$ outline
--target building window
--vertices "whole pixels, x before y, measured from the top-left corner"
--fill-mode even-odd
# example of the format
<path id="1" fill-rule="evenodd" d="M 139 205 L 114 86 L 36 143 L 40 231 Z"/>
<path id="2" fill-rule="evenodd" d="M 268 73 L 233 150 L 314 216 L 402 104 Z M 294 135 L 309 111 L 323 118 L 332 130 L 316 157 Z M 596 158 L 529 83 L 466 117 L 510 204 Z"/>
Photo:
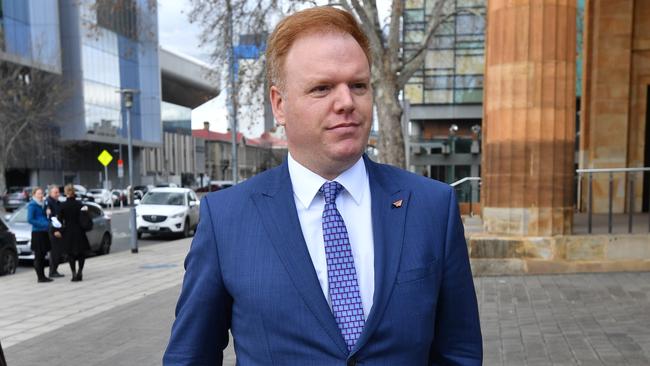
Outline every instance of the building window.
<path id="1" fill-rule="evenodd" d="M 414 104 L 473 104 L 482 102 L 485 35 L 485 0 L 450 0 L 445 12 L 463 9 L 470 10 L 472 13 L 462 12 L 442 24 L 427 46 L 424 65 L 409 81 L 405 87 L 405 96 Z M 405 0 L 403 54 L 405 60 L 410 59 L 424 36 L 424 29 L 433 8 L 433 0 Z"/>
<path id="2" fill-rule="evenodd" d="M 134 0 L 97 0 L 97 24 L 100 26 L 132 39 L 137 39 L 137 7 Z"/>

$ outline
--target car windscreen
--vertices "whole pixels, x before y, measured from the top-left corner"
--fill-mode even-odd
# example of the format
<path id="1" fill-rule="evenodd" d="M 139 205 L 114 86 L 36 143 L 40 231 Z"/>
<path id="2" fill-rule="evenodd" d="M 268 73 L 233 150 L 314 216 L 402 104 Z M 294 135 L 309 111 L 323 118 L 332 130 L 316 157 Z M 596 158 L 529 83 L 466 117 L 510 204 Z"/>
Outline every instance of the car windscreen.
<path id="1" fill-rule="evenodd" d="M 93 189 L 89 190 L 89 192 L 95 194 L 99 194 L 103 193 L 103 190 L 99 189 Z"/>
<path id="2" fill-rule="evenodd" d="M 181 206 L 184 205 L 184 197 L 183 193 L 171 192 L 148 192 L 143 198 L 141 204 L 160 205 L 177 205 Z"/>

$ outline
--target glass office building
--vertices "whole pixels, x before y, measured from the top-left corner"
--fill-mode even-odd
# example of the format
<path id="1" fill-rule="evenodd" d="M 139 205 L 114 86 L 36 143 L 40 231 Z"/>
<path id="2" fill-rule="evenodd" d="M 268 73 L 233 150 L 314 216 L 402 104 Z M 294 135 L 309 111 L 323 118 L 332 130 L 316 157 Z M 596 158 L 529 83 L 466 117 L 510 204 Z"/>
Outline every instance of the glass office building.
<path id="1" fill-rule="evenodd" d="M 0 0 L 0 60 L 7 61 L 56 73 L 61 73 L 61 49 L 59 31 L 58 0 Z"/>
<path id="2" fill-rule="evenodd" d="M 130 114 L 134 143 L 137 147 L 158 145 L 162 143 L 160 73 L 158 57 L 158 36 L 156 7 L 146 0 L 61 0 L 62 36 L 64 46 L 63 61 L 64 76 L 74 85 L 75 96 L 65 108 L 64 117 L 65 122 L 61 123 L 63 140 L 85 140 L 106 143 L 125 143 L 127 132 L 124 123 L 126 110 L 122 106 L 119 89 L 134 89 L 138 91 Z"/>
<path id="3" fill-rule="evenodd" d="M 427 47 L 424 64 L 420 70 L 411 78 L 405 88 L 405 95 L 412 104 L 471 104 L 482 103 L 484 55 L 485 29 L 485 0 L 452 0 L 447 2 L 448 6 L 445 12 L 459 11 L 442 25 Z M 403 37 L 404 55 L 407 60 L 421 42 L 425 34 L 425 28 L 435 2 L 431 0 L 405 0 Z"/>

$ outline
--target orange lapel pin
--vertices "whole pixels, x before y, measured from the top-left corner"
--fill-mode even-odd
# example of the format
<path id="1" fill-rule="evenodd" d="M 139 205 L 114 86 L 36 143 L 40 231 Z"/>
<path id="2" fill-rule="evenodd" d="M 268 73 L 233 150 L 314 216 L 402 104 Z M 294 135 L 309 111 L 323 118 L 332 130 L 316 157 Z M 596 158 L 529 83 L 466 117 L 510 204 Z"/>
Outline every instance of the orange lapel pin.
<path id="1" fill-rule="evenodd" d="M 399 199 L 401 200 L 398 200 L 392 203 L 392 206 L 396 208 L 400 208 L 402 206 L 403 202 L 403 200 Z"/>

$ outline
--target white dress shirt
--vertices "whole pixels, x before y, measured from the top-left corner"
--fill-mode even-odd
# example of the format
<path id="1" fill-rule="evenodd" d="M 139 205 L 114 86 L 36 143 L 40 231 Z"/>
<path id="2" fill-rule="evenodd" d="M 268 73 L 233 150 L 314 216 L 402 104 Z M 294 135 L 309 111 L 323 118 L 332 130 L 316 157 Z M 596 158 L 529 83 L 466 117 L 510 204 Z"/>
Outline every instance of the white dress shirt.
<path id="1" fill-rule="evenodd" d="M 365 318 L 367 319 L 373 302 L 374 286 L 374 252 L 371 209 L 371 198 L 369 180 L 363 159 L 361 157 L 358 162 L 333 180 L 341 184 L 345 188 L 337 195 L 336 205 L 345 223 L 347 229 L 355 266 Z M 303 166 L 292 158 L 290 153 L 288 159 L 288 167 L 293 188 L 295 203 L 303 235 L 313 264 L 324 295 L 331 309 L 331 302 L 328 290 L 328 280 L 326 258 L 322 226 L 322 215 L 325 204 L 324 198 L 318 191 L 327 180 Z"/>

